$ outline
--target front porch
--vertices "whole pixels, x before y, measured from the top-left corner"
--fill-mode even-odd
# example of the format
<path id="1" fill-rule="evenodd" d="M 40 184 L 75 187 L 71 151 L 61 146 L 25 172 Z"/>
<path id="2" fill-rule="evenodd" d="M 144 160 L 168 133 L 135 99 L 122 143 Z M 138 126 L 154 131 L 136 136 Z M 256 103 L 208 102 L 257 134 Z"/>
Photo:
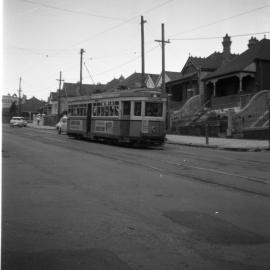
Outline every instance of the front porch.
<path id="1" fill-rule="evenodd" d="M 247 105 L 250 100 L 257 92 L 252 92 L 248 93 L 242 92 L 242 94 L 227 95 L 227 96 L 216 97 L 212 96 L 211 99 L 210 103 L 212 109 L 220 109 L 233 108 L 237 107 L 238 108 L 242 108 L 246 105 Z"/>
<path id="2" fill-rule="evenodd" d="M 255 74 L 250 72 L 245 73 L 241 72 L 239 73 L 221 77 L 219 78 L 210 80 L 206 82 L 205 91 L 205 101 L 207 105 L 213 109 L 221 109 L 237 107 L 242 108 L 247 104 L 252 96 L 256 93 L 255 88 L 256 90 L 255 79 Z"/>
<path id="3" fill-rule="evenodd" d="M 197 73 L 193 73 L 181 77 L 181 79 L 180 79 L 166 83 L 166 92 L 170 94 L 171 94 L 171 101 L 174 102 L 178 102 L 184 104 L 189 99 L 193 96 L 197 95 L 199 94 L 198 79 Z"/>

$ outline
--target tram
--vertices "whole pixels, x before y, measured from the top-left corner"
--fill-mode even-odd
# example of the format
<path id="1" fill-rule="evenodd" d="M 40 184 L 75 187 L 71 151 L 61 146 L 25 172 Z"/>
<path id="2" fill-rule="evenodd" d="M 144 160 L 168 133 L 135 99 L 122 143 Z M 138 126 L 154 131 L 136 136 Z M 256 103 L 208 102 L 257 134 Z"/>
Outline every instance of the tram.
<path id="1" fill-rule="evenodd" d="M 166 132 L 167 95 L 157 90 L 151 90 L 144 88 L 143 89 L 123 90 L 115 92 L 107 92 L 99 94 L 94 94 L 88 97 L 81 97 L 68 103 L 68 112 L 67 135 L 80 138 L 88 138 L 92 140 L 108 141 L 132 144 L 140 143 L 141 144 L 160 145 L 164 143 Z"/>

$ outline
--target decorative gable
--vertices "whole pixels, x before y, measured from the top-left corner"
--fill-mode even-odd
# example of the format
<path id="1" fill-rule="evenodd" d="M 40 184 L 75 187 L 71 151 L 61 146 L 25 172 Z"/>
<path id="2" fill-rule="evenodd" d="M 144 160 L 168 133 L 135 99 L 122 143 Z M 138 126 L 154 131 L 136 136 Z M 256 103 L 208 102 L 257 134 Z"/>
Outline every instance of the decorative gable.
<path id="1" fill-rule="evenodd" d="M 197 70 L 193 63 L 192 63 L 189 59 L 185 65 L 182 70 L 182 74 L 185 75 L 196 72 Z"/>
<path id="2" fill-rule="evenodd" d="M 244 67 L 244 71 L 256 72 L 256 65 L 254 62 L 250 64 L 245 68 Z"/>
<path id="3" fill-rule="evenodd" d="M 148 75 L 146 80 L 146 84 L 147 88 L 154 88 L 155 86 L 155 85 L 152 78 L 150 78 L 152 77 Z"/>

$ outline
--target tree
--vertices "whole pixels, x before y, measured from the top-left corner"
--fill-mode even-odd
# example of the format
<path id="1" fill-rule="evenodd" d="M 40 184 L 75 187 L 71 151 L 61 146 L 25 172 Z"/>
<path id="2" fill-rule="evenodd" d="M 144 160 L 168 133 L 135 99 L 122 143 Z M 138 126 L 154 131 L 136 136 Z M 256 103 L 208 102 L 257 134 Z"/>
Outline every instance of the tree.
<path id="1" fill-rule="evenodd" d="M 13 101 L 9 109 L 9 113 L 11 117 L 12 117 L 17 114 L 18 110 L 18 105 L 17 107 L 16 101 Z"/>

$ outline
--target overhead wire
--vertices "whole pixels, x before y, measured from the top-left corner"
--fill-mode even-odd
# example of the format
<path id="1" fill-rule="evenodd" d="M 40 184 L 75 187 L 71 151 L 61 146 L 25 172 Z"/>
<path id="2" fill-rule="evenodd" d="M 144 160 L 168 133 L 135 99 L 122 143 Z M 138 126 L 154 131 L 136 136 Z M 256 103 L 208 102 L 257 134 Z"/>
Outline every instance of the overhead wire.
<path id="1" fill-rule="evenodd" d="M 221 39 L 224 37 L 222 36 L 216 36 L 212 37 L 201 37 L 185 38 L 172 38 L 169 40 L 204 40 L 217 39 Z M 252 33 L 240 34 L 230 35 L 230 37 L 239 37 L 250 36 L 264 34 L 270 33 L 270 31 L 266 31 L 264 32 L 258 32 Z"/>
<path id="2" fill-rule="evenodd" d="M 92 36 L 92 40 L 93 39 L 103 34 L 111 31 L 131 21 L 135 19 L 141 15 L 136 15 L 120 23 L 101 32 L 96 34 L 97 35 Z M 54 57 L 58 55 L 63 53 L 65 51 L 70 50 L 70 49 L 87 41 L 91 40 L 91 36 L 90 38 L 85 39 L 74 44 L 65 49 L 61 49 L 58 53 L 51 55 L 50 56 L 50 57 Z M 150 12 L 163 6 L 175 0 L 168 0 L 160 4 L 156 5 L 151 8 L 148 9 L 143 12 L 144 14 Z M 34 1 L 28 0 L 20 0 L 23 1 L 29 1 L 33 2 Z M 27 69 L 28 72 L 31 69 Z"/>
<path id="3" fill-rule="evenodd" d="M 117 69 L 133 62 L 137 61 L 141 56 L 140 55 L 136 57 L 125 62 L 111 68 L 105 71 L 95 74 L 95 76 L 98 76 L 109 72 Z M 154 50 L 160 46 L 155 46 L 145 52 L 145 54 L 152 52 Z"/>
<path id="4" fill-rule="evenodd" d="M 191 32 L 203 28 L 217 24 L 221 22 L 225 21 L 238 17 L 251 13 L 252 13 L 265 8 L 270 7 L 270 4 L 269 4 L 253 9 L 243 12 L 227 17 L 205 24 L 189 29 L 179 32 L 169 36 L 169 38 L 179 35 L 189 32 Z"/>
<path id="5" fill-rule="evenodd" d="M 39 6 L 51 9 L 53 9 L 57 10 L 74 14 L 76 14 L 88 16 L 100 18 L 105 19 L 109 19 L 113 20 L 124 21 L 124 19 L 122 18 L 113 17 L 109 16 L 95 14 L 83 11 L 77 11 L 72 9 L 72 10 L 67 8 L 59 7 L 52 5 L 47 4 L 33 1 L 29 0 L 20 0 L 20 1 L 28 3 Z"/>
<path id="6" fill-rule="evenodd" d="M 130 18 L 125 20 L 122 22 L 118 24 L 108 28 L 104 30 L 78 42 L 73 44 L 68 48 L 72 48 L 87 42 L 96 38 L 102 35 L 120 27 L 125 24 L 130 22 L 137 18 L 143 14 L 150 12 L 163 6 L 175 0 L 168 0 L 164 2 L 146 10 L 141 13 L 134 16 Z M 65 50 L 64 48 L 63 50 Z"/>
<path id="7" fill-rule="evenodd" d="M 270 6 L 270 5 L 264 5 L 264 6 L 257 8 L 244 12 L 239 13 L 219 20 L 214 21 L 210 23 L 198 26 L 191 29 L 180 32 L 170 36 L 171 37 L 182 34 L 187 32 L 191 32 L 199 29 L 219 23 L 230 19 L 245 15 L 246 14 L 254 12 Z M 140 15 L 136 15 L 136 16 L 130 18 L 116 25 L 104 30 L 103 31 L 92 36 L 79 42 L 78 42 L 70 47 L 68 48 L 74 47 L 97 37 L 103 34 L 111 31 L 133 20 L 139 16 Z M 131 59 L 121 64 L 104 71 L 104 72 L 97 73 L 96 75 L 100 75 L 111 71 L 119 68 L 137 60 L 140 56 L 135 57 L 137 58 Z M 175 0 L 169 0 L 156 6 L 143 12 L 144 13 L 146 13 L 165 5 Z M 157 45 L 150 50 L 145 53 L 147 53 L 159 47 L 159 45 Z M 210 37 L 207 39 L 217 38 L 221 38 L 219 37 Z M 22 1 L 28 2 L 31 0 L 24 0 Z M 60 51 L 69 50 L 67 49 L 63 49 Z M 175 39 L 169 38 L 173 40 L 177 40 L 179 39 Z M 265 33 L 269 33 L 267 32 L 262 32 Z M 247 34 L 242 34 L 245 35 L 249 35 Z M 241 35 L 237 35 L 235 36 L 239 36 Z M 254 32 L 253 35 L 255 34 Z M 261 33 L 256 33 L 259 34 Z"/>

